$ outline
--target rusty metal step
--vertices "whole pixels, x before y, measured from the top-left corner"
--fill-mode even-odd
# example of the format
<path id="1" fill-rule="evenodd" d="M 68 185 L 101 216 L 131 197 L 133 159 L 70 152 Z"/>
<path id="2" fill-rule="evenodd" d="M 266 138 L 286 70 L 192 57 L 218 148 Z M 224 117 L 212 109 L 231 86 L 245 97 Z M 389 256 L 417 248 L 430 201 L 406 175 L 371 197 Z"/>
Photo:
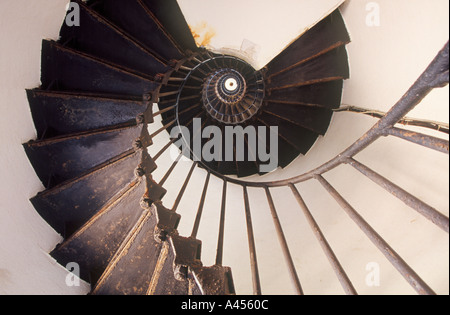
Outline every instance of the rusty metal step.
<path id="1" fill-rule="evenodd" d="M 165 241 L 162 245 L 162 250 L 158 258 L 158 261 L 148 289 L 146 293 L 148 295 L 189 295 L 191 291 L 200 292 L 199 288 L 192 290 L 189 278 L 189 267 L 177 265 L 177 259 L 179 260 L 181 256 L 186 253 L 191 253 L 192 249 L 189 247 L 189 243 L 193 243 L 195 247 L 199 243 L 188 239 L 182 239 L 188 242 L 183 242 L 179 236 L 172 236 L 169 241 Z M 192 261 L 183 261 L 183 263 L 192 263 Z M 182 254 L 178 251 L 183 251 Z"/>
<path id="2" fill-rule="evenodd" d="M 182 50 L 170 35 L 161 23 L 145 4 L 140 0 L 111 0 L 107 1 L 92 1 L 88 4 L 104 17 L 119 27 L 149 50 L 153 52 L 167 62 L 167 61 L 184 59 L 184 55 Z"/>
<path id="3" fill-rule="evenodd" d="M 303 34 L 269 63 L 266 67 L 267 70 L 266 77 L 269 78 L 307 62 L 312 59 L 316 58 L 338 47 L 342 47 L 350 42 L 350 38 L 346 28 L 345 23 L 338 9 L 337 9 Z"/>
<path id="4" fill-rule="evenodd" d="M 289 121 L 283 120 L 276 116 L 268 114 L 264 114 L 259 118 L 262 123 L 267 126 L 278 126 L 279 137 L 289 143 L 297 149 L 300 154 L 306 154 L 312 146 L 318 137 L 317 133 L 299 126 Z"/>
<path id="5" fill-rule="evenodd" d="M 311 131 L 316 134 L 324 135 L 328 128 L 333 112 L 326 108 L 299 105 L 272 103 L 268 103 L 264 108 L 260 119 L 264 120 L 266 117 L 271 116 L 278 118 L 278 124 L 274 126 L 279 126 L 286 122 L 303 128 Z M 274 123 L 274 120 L 270 121 Z M 291 131 L 293 134 L 294 130 Z"/>
<path id="6" fill-rule="evenodd" d="M 44 191 L 38 194 L 30 200 L 37 211 L 56 231 L 64 236 L 68 236 L 80 228 L 106 204 L 110 200 L 121 191 L 126 189 L 136 178 L 135 170 L 148 159 L 146 152 L 140 150 L 118 159 L 113 159 L 72 180 L 60 184 L 50 189 Z"/>
<path id="7" fill-rule="evenodd" d="M 338 80 L 341 80 L 349 78 L 348 58 L 345 46 L 340 46 L 306 62 L 300 64 L 290 69 L 280 73 L 272 77 L 268 77 L 266 87 L 269 92 L 276 90 L 292 88 L 293 87 L 309 85 Z"/>
<path id="8" fill-rule="evenodd" d="M 138 220 L 144 210 L 141 208 L 140 203 L 145 193 L 146 189 L 145 178 L 140 178 L 131 184 L 128 190 L 106 205 L 74 234 L 56 247 L 50 254 L 63 266 L 71 262 L 76 262 L 80 267 L 80 277 L 94 285 L 96 280 L 96 275 L 101 274 L 106 268 L 109 262 L 124 240 Z"/>
<path id="9" fill-rule="evenodd" d="M 27 94 L 38 139 L 53 137 L 74 133 L 83 132 L 136 121 L 136 118 L 140 115 L 145 115 L 151 118 L 152 104 L 141 99 L 117 95 L 104 95 L 88 93 L 83 93 L 48 91 L 37 89 L 27 90 Z M 145 121 L 149 123 L 153 121 Z"/>
<path id="10" fill-rule="evenodd" d="M 277 90 L 272 91 L 266 95 L 265 102 L 278 104 L 301 105 L 306 106 L 321 107 L 331 109 L 335 109 L 340 107 L 343 87 L 343 80 L 334 80 L 328 82 L 320 83 Z"/>
<path id="11" fill-rule="evenodd" d="M 166 60 L 149 50 L 131 37 L 121 29 L 106 19 L 86 5 L 80 0 L 76 0 L 80 8 L 80 25 L 75 27 L 69 26 L 65 23 L 61 26 L 59 43 L 77 50 L 97 57 L 110 62 L 133 70 L 143 76 L 148 75 L 151 77 L 159 73 L 164 73 L 170 69 Z"/>
<path id="12" fill-rule="evenodd" d="M 23 145 L 26 153 L 38 176 L 47 188 L 51 187 L 76 177 L 93 168 L 115 157 L 120 156 L 127 152 L 133 151 L 137 144 L 147 143 L 148 145 L 151 141 L 145 124 L 136 124 L 136 121 L 125 125 L 114 126 L 107 129 L 94 130 L 87 132 L 71 134 L 58 137 L 35 141 L 31 141 Z"/>
<path id="13" fill-rule="evenodd" d="M 158 262 L 158 258 L 161 252 L 163 245 L 155 240 L 154 234 L 156 222 L 156 217 L 150 209 L 146 209 L 136 225 L 128 235 L 110 262 L 105 271 L 99 279 L 92 291 L 91 294 L 96 295 L 145 295 L 149 287 L 153 274 Z"/>
<path id="14" fill-rule="evenodd" d="M 191 50 L 189 51 L 195 52 L 198 48 L 190 29 L 178 4 L 176 0 L 142 0 L 142 1 L 165 29 L 173 38 L 184 51 Z"/>
<path id="15" fill-rule="evenodd" d="M 119 66 L 104 61 L 91 55 L 85 54 L 72 49 L 66 48 L 53 41 L 43 40 L 42 49 L 42 68 L 41 75 L 42 89 L 48 90 L 65 91 L 76 91 L 97 93 L 104 94 L 115 94 L 136 96 L 141 97 L 145 94 L 150 94 L 159 88 L 160 84 L 150 79 L 135 74 Z"/>

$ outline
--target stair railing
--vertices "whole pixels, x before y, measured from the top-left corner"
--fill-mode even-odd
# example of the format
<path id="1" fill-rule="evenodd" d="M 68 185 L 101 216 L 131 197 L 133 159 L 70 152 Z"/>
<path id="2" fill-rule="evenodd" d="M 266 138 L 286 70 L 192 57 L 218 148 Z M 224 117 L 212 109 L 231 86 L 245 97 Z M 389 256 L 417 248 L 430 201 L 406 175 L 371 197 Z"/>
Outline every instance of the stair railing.
<path id="1" fill-rule="evenodd" d="M 318 240 L 342 287 L 347 294 L 357 294 L 353 285 L 314 218 L 298 189 L 295 185 L 307 181 L 317 181 L 323 186 L 324 190 L 328 192 L 354 222 L 406 280 L 419 294 L 436 294 L 386 241 L 376 232 L 336 189 L 324 178 L 324 174 L 343 165 L 349 165 L 396 197 L 446 232 L 449 233 L 449 218 L 421 200 L 356 160 L 355 156 L 382 137 L 397 137 L 445 154 L 449 154 L 449 141 L 428 135 L 399 128 L 394 125 L 410 120 L 405 117 L 413 109 L 434 89 L 446 86 L 449 81 L 449 46 L 448 41 L 445 46 L 417 80 L 397 103 L 386 113 L 377 112 L 371 116 L 380 119 L 374 126 L 348 148 L 332 159 L 320 166 L 310 171 L 288 179 L 266 182 L 253 182 L 225 176 L 208 168 L 200 162 L 193 163 L 174 205 L 175 210 L 178 207 L 192 174 L 196 167 L 202 166 L 207 172 L 192 231 L 191 237 L 195 238 L 198 232 L 212 174 L 223 181 L 216 261 L 216 266 L 221 266 L 223 259 L 224 233 L 227 190 L 228 184 L 234 184 L 242 187 L 248 239 L 253 289 L 255 295 L 262 294 L 260 278 L 248 191 L 248 187 L 263 189 L 265 193 L 278 237 L 295 291 L 299 294 L 304 294 L 277 212 L 276 206 L 271 194 L 271 189 L 278 187 L 289 187 L 303 212 L 314 234 Z M 161 156 L 177 139 L 172 139 L 156 154 L 155 159 Z M 164 176 L 162 182 L 166 180 L 180 159 L 181 155 L 175 161 Z M 156 132 L 153 136 L 170 127 L 171 123 Z M 437 123 L 442 127 L 447 124 Z M 158 112 L 155 116 L 162 113 Z"/>

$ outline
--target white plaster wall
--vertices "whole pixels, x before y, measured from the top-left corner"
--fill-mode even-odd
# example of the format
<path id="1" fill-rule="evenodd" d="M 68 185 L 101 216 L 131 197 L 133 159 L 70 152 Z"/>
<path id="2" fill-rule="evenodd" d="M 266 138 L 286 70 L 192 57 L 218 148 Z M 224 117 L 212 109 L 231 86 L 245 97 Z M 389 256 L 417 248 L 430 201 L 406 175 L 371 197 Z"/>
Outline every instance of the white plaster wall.
<path id="1" fill-rule="evenodd" d="M 78 287 L 70 287 L 66 285 L 67 271 L 53 260 L 48 254 L 61 239 L 39 216 L 28 200 L 43 189 L 22 148 L 22 144 L 36 137 L 26 96 L 25 89 L 40 86 L 40 57 L 41 42 L 43 38 L 57 39 L 59 30 L 63 20 L 67 0 L 0 0 L 0 145 L 0 294 L 78 294 L 87 293 L 87 286 L 84 282 Z"/>

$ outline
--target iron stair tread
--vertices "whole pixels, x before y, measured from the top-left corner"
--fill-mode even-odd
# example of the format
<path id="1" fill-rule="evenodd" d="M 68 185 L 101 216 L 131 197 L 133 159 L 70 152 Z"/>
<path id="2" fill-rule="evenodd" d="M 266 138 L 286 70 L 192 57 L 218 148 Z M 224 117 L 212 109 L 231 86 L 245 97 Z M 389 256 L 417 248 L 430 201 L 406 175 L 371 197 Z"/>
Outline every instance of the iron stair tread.
<path id="1" fill-rule="evenodd" d="M 194 292 L 193 295 L 219 295 L 223 296 L 228 295 L 234 295 L 237 293 L 235 291 L 231 268 L 217 265 L 213 265 L 215 266 L 192 268 L 192 278 L 196 285 L 193 289 Z M 199 292 L 195 292 L 196 290 L 200 290 Z"/>
<path id="2" fill-rule="evenodd" d="M 274 171 L 277 167 L 284 168 L 287 166 L 302 153 L 303 149 L 293 141 L 292 141 L 279 133 L 278 136 L 278 150 L 277 154 L 278 160 L 278 164 L 274 169 L 267 172 L 257 172 L 261 175 Z M 267 118 L 264 114 L 257 116 L 258 126 L 264 126 L 268 128 L 271 126 L 279 126 L 279 124 L 269 125 L 271 122 L 271 118 Z M 269 150 L 275 150 L 271 146 L 271 144 L 266 130 L 266 148 L 269 148 Z M 260 162 L 260 164 L 267 164 L 267 162 Z M 259 139 L 259 133 L 258 136 Z"/>
<path id="3" fill-rule="evenodd" d="M 74 234 L 59 245 L 52 251 L 51 256 L 57 260 L 60 264 L 65 265 L 70 262 L 76 261 L 80 266 L 80 277 L 84 280 L 92 283 L 91 273 L 96 274 L 106 269 L 107 265 L 116 251 L 120 246 L 123 240 L 137 222 L 143 211 L 140 205 L 140 201 L 143 197 L 145 193 L 145 185 L 142 178 L 131 184 L 129 189 L 108 204 L 94 216 Z"/>
<path id="4" fill-rule="evenodd" d="M 60 136 L 68 134 L 106 128 L 112 126 L 135 121 L 137 116 L 145 113 L 151 110 L 150 106 L 141 100 L 133 99 L 126 99 L 112 95 L 108 96 L 104 95 L 76 93 L 68 93 L 35 89 L 27 91 L 28 98 L 38 138 Z"/>
<path id="5" fill-rule="evenodd" d="M 134 149 L 135 141 L 139 139 L 142 143 L 149 143 L 149 137 L 144 124 L 138 124 L 134 123 L 123 126 L 116 126 L 110 129 L 105 129 L 67 135 L 64 136 L 29 142 L 24 145 L 25 150 L 38 176 L 46 187 L 49 187 L 48 183 L 52 180 L 52 186 L 73 178 L 74 178 L 92 168 L 126 152 Z"/>
<path id="6" fill-rule="evenodd" d="M 135 170 L 142 162 L 144 158 L 143 152 L 131 152 L 125 156 L 110 160 L 103 164 L 92 169 L 76 178 L 70 180 L 59 184 L 49 189 L 42 191 L 30 200 L 37 211 L 47 222 L 51 226 L 59 233 L 63 235 L 69 235 L 77 230 L 102 208 L 108 201 L 135 180 Z"/>
<path id="7" fill-rule="evenodd" d="M 279 137 L 283 138 L 284 140 L 288 142 L 296 148 L 301 154 L 305 155 L 313 145 L 317 139 L 319 134 L 294 124 L 287 121 L 281 121 L 278 117 L 271 115 L 260 115 L 262 116 L 258 119 L 262 122 L 267 126 L 278 126 Z"/>
<path id="8" fill-rule="evenodd" d="M 167 228 L 168 218 L 174 212 L 163 207 L 160 202 L 152 205 L 143 215 L 132 231 L 128 235 L 112 259 L 92 291 L 94 295 L 116 294 L 133 295 L 186 295 L 196 293 L 200 295 L 202 291 L 196 283 L 193 289 L 188 279 L 189 267 L 198 268 L 202 266 L 199 259 L 201 242 L 191 238 L 184 238 L 179 236 L 177 231 L 173 229 L 176 225 L 169 229 L 169 234 L 161 240 L 159 234 L 160 228 Z M 181 277 L 176 278 L 175 273 Z"/>
<path id="9" fill-rule="evenodd" d="M 128 95 L 141 97 L 145 94 L 150 94 L 159 88 L 160 84 L 150 79 L 141 77 L 118 66 L 99 59 L 93 56 L 79 52 L 75 50 L 64 47 L 54 41 L 43 40 L 42 45 L 42 67 L 41 75 L 42 89 L 48 90 L 69 91 L 79 91 L 91 93 Z"/>
<path id="10" fill-rule="evenodd" d="M 146 112 L 149 101 L 145 96 L 142 102 L 139 97 L 150 95 L 154 97 L 161 86 L 161 77 L 150 71 L 143 71 L 138 61 L 127 58 L 116 51 L 109 51 L 101 44 L 90 40 L 100 34 L 111 34 L 100 39 L 114 38 L 114 42 L 128 52 L 152 52 L 116 23 L 95 13 L 89 5 L 96 2 L 75 0 L 80 5 L 84 20 L 89 21 L 84 30 L 77 28 L 67 29 L 63 24 L 60 42 L 44 40 L 42 46 L 41 88 L 28 91 L 29 98 L 37 98 L 35 120 L 41 140 L 28 143 L 29 148 L 55 148 L 64 142 L 70 150 L 77 150 L 77 145 L 84 148 L 83 141 L 90 138 L 93 143 L 106 145 L 109 149 L 102 152 L 101 161 L 83 164 L 78 170 L 65 178 L 61 177 L 53 185 L 30 200 L 40 215 L 58 232 L 69 238 L 51 253 L 60 261 L 80 260 L 80 253 L 74 254 L 74 247 L 87 248 L 82 245 L 97 247 L 101 246 L 101 240 L 92 241 L 89 236 L 93 229 L 114 229 L 114 233 L 104 235 L 109 239 L 107 253 L 92 248 L 83 252 L 83 273 L 83 278 L 97 281 L 97 275 L 103 271 L 106 261 L 111 262 L 117 254 L 128 248 L 130 237 L 143 229 L 145 223 L 152 219 L 144 209 L 140 220 L 136 221 L 138 212 L 130 213 L 121 204 L 134 192 L 133 204 L 142 193 L 143 186 L 136 186 L 143 174 L 157 167 L 143 148 L 135 148 L 134 137 L 129 148 L 115 148 L 120 154 L 108 159 L 103 154 L 115 147 L 102 140 L 92 138 L 111 132 L 119 132 L 126 129 L 145 125 L 146 119 L 135 117 L 134 110 L 139 111 L 138 116 L 142 114 L 142 107 Z M 79 112 L 83 101 L 89 101 L 89 105 L 97 111 L 107 111 L 108 106 L 123 104 L 134 106 L 124 120 L 112 121 L 108 117 L 105 124 L 84 125 L 78 121 L 71 125 L 67 121 L 61 122 L 61 129 L 52 128 L 50 121 L 61 119 L 53 114 L 66 97 L 72 104 L 65 103 L 64 110 L 77 109 L 76 120 L 84 116 Z M 154 15 L 161 24 L 167 24 L 167 30 L 188 54 L 197 49 L 194 39 L 175 0 L 151 1 L 136 0 L 141 5 L 145 2 L 150 7 L 157 5 Z M 180 282 L 173 276 L 173 263 L 180 263 L 174 240 L 179 238 L 175 231 L 170 239 L 168 257 L 161 271 L 169 281 L 158 282 L 155 291 L 179 294 L 201 292 L 201 288 L 192 288 L 187 280 Z M 166 190 L 153 181 L 150 177 L 146 184 L 144 198 L 150 203 L 161 199 Z M 195 108 L 187 103 L 182 103 L 182 119 L 192 120 L 191 113 Z M 51 153 L 53 158 L 58 151 L 60 161 L 63 165 L 69 161 L 63 155 L 74 155 L 60 147 Z M 185 86 L 193 95 L 202 89 L 198 82 Z M 117 251 L 118 244 L 128 229 L 126 242 L 122 242 Z M 108 214 L 122 217 L 122 221 L 113 220 Z M 154 224 L 150 224 L 149 232 L 155 236 Z M 88 37 L 77 36 L 77 32 L 86 33 Z M 50 112 L 44 113 L 42 106 L 48 107 Z M 143 261 L 143 266 L 149 271 L 147 261 Z M 148 137 L 143 128 L 139 134 Z M 195 117 L 203 116 L 200 109 Z M 130 282 L 132 292 L 136 283 Z M 112 266 L 108 264 L 104 275 Z M 131 222 L 136 223 L 130 231 Z M 62 252 L 67 248 L 67 256 Z M 89 257 L 93 259 L 90 267 Z M 116 255 L 111 259 L 112 251 Z M 145 284 L 142 288 L 150 289 Z M 132 138 L 124 135 L 124 139 Z M 143 245 L 139 242 L 138 249 Z M 121 96 L 116 99 L 113 95 Z"/>
<path id="11" fill-rule="evenodd" d="M 289 165 L 296 159 L 300 156 L 301 152 L 301 151 L 297 149 L 294 145 L 282 138 L 279 138 L 278 159 L 278 166 L 282 168 L 286 168 Z"/>
<path id="12" fill-rule="evenodd" d="M 233 149 L 234 151 L 234 162 L 235 164 L 234 169 L 229 175 L 235 175 L 239 178 L 246 177 L 254 174 L 259 173 L 259 169 L 261 161 L 258 158 L 257 152 L 253 152 L 249 146 L 248 139 L 248 135 L 243 132 L 244 141 L 244 145 L 241 149 L 243 150 L 244 157 L 244 161 L 239 161 L 237 158 L 236 143 L 235 141 Z M 255 139 L 258 143 L 258 126 L 254 124 L 249 124 L 242 126 L 244 132 L 246 127 L 250 126 L 252 128 L 256 128 L 256 135 Z M 228 168 L 232 169 L 231 164 Z M 225 139 L 222 139 L 223 143 L 225 142 Z"/>
<path id="13" fill-rule="evenodd" d="M 262 109 L 262 116 L 270 115 L 278 117 L 280 121 L 289 122 L 300 127 L 307 129 L 317 134 L 324 135 L 328 128 L 333 112 L 326 108 L 293 105 L 287 104 L 275 104 L 269 103 Z"/>
<path id="14" fill-rule="evenodd" d="M 105 295 L 109 294 L 114 295 L 145 295 L 149 287 L 156 264 L 163 245 L 155 240 L 155 227 L 157 222 L 157 218 L 150 210 L 146 210 L 141 217 L 136 225 L 124 241 L 111 260 L 106 269 L 99 279 L 92 291 L 92 295 Z"/>
<path id="15" fill-rule="evenodd" d="M 146 294 L 151 295 L 189 295 L 190 289 L 190 285 L 188 279 L 176 279 L 174 275 L 175 255 L 175 250 L 172 242 L 165 241 L 163 245 L 163 249 L 159 257 L 157 266 L 153 277 Z M 162 279 L 164 281 L 159 281 Z"/>
<path id="16" fill-rule="evenodd" d="M 185 126 L 192 120 L 197 117 L 204 112 L 202 106 L 198 106 L 194 104 L 196 106 L 192 106 L 184 110 L 182 114 L 178 117 L 178 121 L 181 126 Z M 192 125 L 188 128 L 192 130 Z M 193 133 L 190 134 L 193 136 Z"/>
<path id="17" fill-rule="evenodd" d="M 289 70 L 267 79 L 266 88 L 270 91 L 295 87 L 345 79 L 349 77 L 348 57 L 345 46 L 340 46 L 315 58 L 307 62 L 301 64 Z"/>
<path id="18" fill-rule="evenodd" d="M 182 51 L 161 24 L 144 3 L 140 0 L 111 0 L 107 1 L 100 1 L 93 8 L 110 21 L 121 28 L 146 47 L 155 52 L 165 60 L 169 61 L 173 59 L 179 60 L 185 58 Z"/>
<path id="19" fill-rule="evenodd" d="M 274 90 L 270 92 L 265 99 L 266 102 L 277 103 L 281 104 L 282 103 L 287 104 L 323 107 L 331 109 L 335 109 L 340 107 L 343 87 L 343 80 L 335 80 L 331 81 L 309 85 L 305 85 L 278 90 Z"/>
<path id="20" fill-rule="evenodd" d="M 153 76 L 159 73 L 164 73 L 170 69 L 167 62 L 153 52 L 148 50 L 121 29 L 103 17 L 86 5 L 80 0 L 76 0 L 80 8 L 80 25 L 75 27 L 63 23 L 60 32 L 60 37 L 59 42 L 75 49 L 108 61 L 131 69 L 138 73 L 147 74 Z"/>
<path id="21" fill-rule="evenodd" d="M 180 108 L 178 110 L 178 122 L 179 120 L 181 126 L 185 126 L 186 123 L 193 119 L 198 113 L 203 111 L 203 109 L 201 103 L 197 102 L 196 102 L 192 105 L 184 109 Z M 167 112 L 163 116 L 163 123 L 164 125 L 177 118 L 175 110 Z"/>
<path id="22" fill-rule="evenodd" d="M 196 43 L 190 29 L 180 8 L 176 0 L 142 0 L 142 1 L 164 27 L 167 31 L 184 51 L 190 51 L 194 52 L 198 50 Z"/>
<path id="23" fill-rule="evenodd" d="M 217 171 L 224 175 L 236 175 L 237 173 L 236 165 L 235 161 L 227 161 L 225 155 L 226 149 L 226 145 L 225 141 L 222 140 L 222 159 L 223 160 L 219 161 Z M 225 137 L 225 126 L 221 123 L 220 126 L 222 137 Z"/>
<path id="24" fill-rule="evenodd" d="M 338 9 L 337 9 L 303 34 L 277 56 L 267 64 L 267 77 L 270 77 L 280 72 L 290 68 L 295 65 L 317 57 L 327 52 L 332 49 L 342 46 L 350 42 L 350 38 L 344 21 Z"/>

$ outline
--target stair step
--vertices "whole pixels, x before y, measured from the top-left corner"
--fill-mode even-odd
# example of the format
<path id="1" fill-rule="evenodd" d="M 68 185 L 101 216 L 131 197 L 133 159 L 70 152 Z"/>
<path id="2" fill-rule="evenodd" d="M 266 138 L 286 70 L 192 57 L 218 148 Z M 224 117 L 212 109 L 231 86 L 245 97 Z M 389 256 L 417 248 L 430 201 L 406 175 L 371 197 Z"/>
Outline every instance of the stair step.
<path id="1" fill-rule="evenodd" d="M 297 158 L 298 158 L 301 153 L 294 145 L 280 137 L 279 136 L 278 161 L 278 166 L 282 168 L 286 168 L 289 165 Z"/>
<path id="2" fill-rule="evenodd" d="M 143 159 L 144 153 L 138 151 L 116 160 L 112 160 L 73 180 L 59 184 L 59 185 L 38 194 L 30 200 L 39 214 L 59 233 L 66 236 L 71 234 L 80 228 L 106 204 L 113 197 L 135 180 L 135 171 Z"/>
<path id="3" fill-rule="evenodd" d="M 211 296 L 212 295 L 234 295 L 236 294 L 233 281 L 231 269 L 232 268 L 220 266 L 214 265 L 216 266 L 207 267 L 193 268 L 193 276 L 196 286 L 201 290 L 198 294 Z"/>
<path id="4" fill-rule="evenodd" d="M 184 51 L 190 50 L 190 51 L 194 52 L 198 49 L 193 36 L 181 10 L 176 0 L 141 0 L 143 2 L 173 38 Z"/>
<path id="5" fill-rule="evenodd" d="M 283 139 L 291 144 L 302 154 L 306 154 L 318 138 L 318 134 L 314 132 L 287 121 L 282 120 L 273 115 L 265 114 L 261 115 L 259 119 L 267 126 L 278 126 L 279 137 Z"/>
<path id="6" fill-rule="evenodd" d="M 184 126 L 191 121 L 200 113 L 203 113 L 203 108 L 200 102 L 196 101 L 192 106 L 185 108 L 180 108 L 178 114 L 178 119 L 180 126 Z"/>
<path id="7" fill-rule="evenodd" d="M 333 112 L 326 108 L 286 104 L 282 104 L 268 103 L 263 109 L 263 114 L 275 116 L 279 119 L 279 124 L 287 121 L 291 123 L 309 130 L 320 135 L 324 135 L 328 128 Z"/>
<path id="8" fill-rule="evenodd" d="M 143 2 L 142 0 L 110 0 L 108 1 L 99 1 L 93 8 L 110 21 L 125 31 L 151 51 L 162 57 L 164 61 L 169 61 L 173 59 L 179 60 L 184 58 L 183 53 L 181 50 L 154 15 Z"/>
<path id="9" fill-rule="evenodd" d="M 76 0 L 80 8 L 80 25 L 76 27 L 72 27 L 64 23 L 60 32 L 60 43 L 66 43 L 65 45 L 72 48 L 133 70 L 141 74 L 153 76 L 159 73 L 166 73 L 170 68 L 160 57 L 153 54 L 137 42 L 122 30 L 104 18 L 86 5 L 80 0 Z"/>
<path id="10" fill-rule="evenodd" d="M 301 64 L 287 71 L 281 73 L 267 80 L 266 88 L 270 91 L 280 89 L 284 89 L 299 86 L 309 85 L 337 80 L 347 79 L 349 77 L 348 58 L 345 46 L 341 46 L 307 62 Z"/>
<path id="11" fill-rule="evenodd" d="M 304 63 L 312 58 L 316 58 L 331 49 L 342 46 L 350 42 L 350 38 L 343 19 L 338 9 L 322 20 L 301 36 L 275 58 L 266 66 L 268 70 L 265 77 L 269 77 L 287 69 L 299 63 Z"/>
<path id="12" fill-rule="evenodd" d="M 93 217 L 79 230 L 68 239 L 58 246 L 51 254 L 60 264 L 65 265 L 70 262 L 77 262 L 80 266 L 80 277 L 86 281 L 90 281 L 92 286 L 94 284 L 92 277 L 104 271 L 111 259 L 142 214 L 143 210 L 140 205 L 140 201 L 144 197 L 146 186 L 143 179 L 141 179 L 131 185 L 130 189 L 100 210 L 98 214 Z"/>
<path id="13" fill-rule="evenodd" d="M 65 181 L 76 177 L 96 166 L 133 149 L 137 139 L 144 143 L 149 143 L 149 138 L 145 124 L 134 124 L 124 126 L 117 126 L 112 129 L 91 131 L 84 133 L 78 133 L 37 141 L 32 141 L 24 144 L 25 151 L 38 176 L 46 187 L 54 186 Z"/>
<path id="14" fill-rule="evenodd" d="M 99 95 L 84 93 L 67 93 L 34 89 L 27 91 L 28 98 L 35 126 L 37 131 L 38 139 L 45 137 L 54 137 L 74 133 L 104 128 L 129 122 L 136 121 L 137 116 L 152 110 L 152 104 L 147 104 L 141 100 L 121 97 L 112 95 Z"/>
<path id="15" fill-rule="evenodd" d="M 48 90 L 69 91 L 78 91 L 108 94 L 116 94 L 137 96 L 141 97 L 145 94 L 150 94 L 158 88 L 159 84 L 147 78 L 142 77 L 127 71 L 116 65 L 111 64 L 89 55 L 64 47 L 53 41 L 44 40 L 42 47 L 42 71 L 41 75 L 42 89 Z"/>
<path id="16" fill-rule="evenodd" d="M 188 279 L 176 279 L 174 272 L 174 267 L 176 258 L 175 255 L 175 250 L 173 244 L 170 242 L 164 242 L 162 250 L 158 259 L 158 262 L 147 292 L 147 295 L 188 295 L 190 290 L 189 289 L 189 283 Z"/>
<path id="17" fill-rule="evenodd" d="M 93 295 L 143 295 L 147 294 L 153 275 L 158 264 L 158 259 L 164 244 L 156 242 L 154 232 L 156 223 L 156 217 L 153 210 L 147 209 L 140 219 L 138 223 L 123 243 L 98 281 L 92 292 Z"/>
<path id="18" fill-rule="evenodd" d="M 265 98 L 265 102 L 284 104 L 317 106 L 318 107 L 323 107 L 331 109 L 335 109 L 340 107 L 343 87 L 343 80 L 335 80 L 327 82 L 310 85 L 301 86 L 271 91 Z"/>

